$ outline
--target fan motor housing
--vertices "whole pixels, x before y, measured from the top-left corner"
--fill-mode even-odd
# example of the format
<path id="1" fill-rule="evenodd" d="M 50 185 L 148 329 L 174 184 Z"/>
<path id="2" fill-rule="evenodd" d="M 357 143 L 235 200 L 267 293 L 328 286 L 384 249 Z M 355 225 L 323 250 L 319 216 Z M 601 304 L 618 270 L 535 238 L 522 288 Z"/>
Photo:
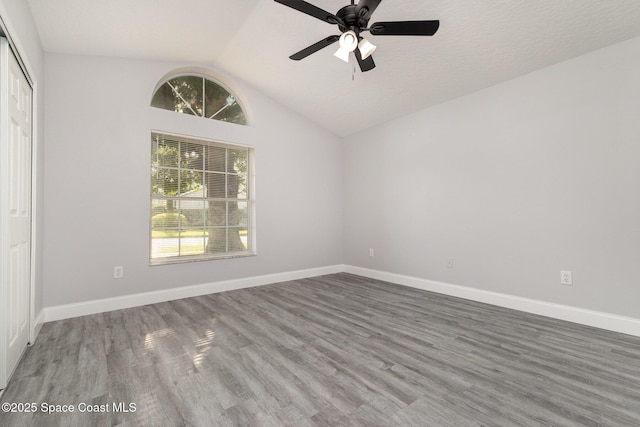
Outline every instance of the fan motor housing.
<path id="1" fill-rule="evenodd" d="M 346 24 L 347 30 L 352 29 L 357 29 L 359 33 L 360 28 L 366 28 L 368 20 L 359 15 L 356 11 L 358 5 L 347 5 L 339 10 L 335 15 L 339 18 Z M 362 9 L 360 15 L 362 15 L 364 11 L 366 15 L 366 9 Z"/>

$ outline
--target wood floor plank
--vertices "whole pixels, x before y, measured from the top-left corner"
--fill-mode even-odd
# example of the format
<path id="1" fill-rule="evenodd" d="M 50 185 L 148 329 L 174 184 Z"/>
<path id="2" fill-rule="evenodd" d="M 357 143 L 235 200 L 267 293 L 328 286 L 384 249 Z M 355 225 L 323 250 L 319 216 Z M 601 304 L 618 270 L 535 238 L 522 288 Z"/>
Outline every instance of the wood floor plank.
<path id="1" fill-rule="evenodd" d="M 44 324 L 37 342 L 27 350 L 1 399 L 3 403 L 37 403 L 36 413 L 0 413 L 0 426 L 144 426 L 148 425 L 245 426 L 640 426 L 640 338 L 342 273 L 86 316 Z M 72 405 L 75 413 L 42 413 L 41 404 Z M 110 409 L 104 412 L 80 411 L 80 405 Z"/>

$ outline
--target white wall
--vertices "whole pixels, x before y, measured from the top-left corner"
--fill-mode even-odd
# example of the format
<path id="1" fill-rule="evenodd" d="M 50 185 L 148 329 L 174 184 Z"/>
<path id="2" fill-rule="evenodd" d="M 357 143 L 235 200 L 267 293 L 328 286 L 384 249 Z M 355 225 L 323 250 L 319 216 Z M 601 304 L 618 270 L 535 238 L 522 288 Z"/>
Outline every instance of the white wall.
<path id="1" fill-rule="evenodd" d="M 348 138 L 344 147 L 344 251 L 346 264 L 621 315 L 640 319 L 640 134 L 640 37 L 582 56 L 499 85 L 405 117 Z M 573 270 L 574 286 L 559 285 L 560 270 Z M 446 268 L 448 258 L 454 259 L 454 269 Z M 375 258 L 368 257 L 368 248 L 375 248 Z"/>
<path id="2" fill-rule="evenodd" d="M 25 0 L 0 0 L 0 15 L 7 26 L 9 35 L 15 43 L 20 55 L 28 69 L 30 76 L 35 83 L 34 92 L 34 100 L 36 107 L 34 118 L 35 129 L 33 138 L 34 144 L 34 153 L 36 157 L 35 208 L 34 219 L 37 240 L 34 248 L 36 265 L 35 273 L 34 317 L 40 316 L 43 306 L 43 277 L 42 273 L 44 212 L 43 207 L 44 167 L 44 52 L 28 4 Z"/>
<path id="3" fill-rule="evenodd" d="M 178 114 L 148 107 L 157 82 L 169 71 L 189 64 L 181 64 L 54 54 L 46 54 L 46 146 L 44 303 L 46 307 L 261 275 L 341 264 L 341 148 L 339 139 L 232 78 L 219 74 L 248 103 L 253 119 L 250 128 Z M 149 267 L 150 129 L 250 145 L 256 147 L 257 256 L 253 257 Z M 116 264 L 124 266 L 125 279 L 113 280 L 113 268 Z"/>

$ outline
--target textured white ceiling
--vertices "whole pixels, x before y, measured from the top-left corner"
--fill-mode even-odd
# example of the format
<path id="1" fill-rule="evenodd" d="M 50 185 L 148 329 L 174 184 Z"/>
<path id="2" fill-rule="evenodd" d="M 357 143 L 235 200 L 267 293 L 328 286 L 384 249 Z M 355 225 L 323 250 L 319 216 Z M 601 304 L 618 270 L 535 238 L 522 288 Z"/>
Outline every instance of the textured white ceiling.
<path id="1" fill-rule="evenodd" d="M 368 73 L 356 72 L 352 81 L 352 64 L 347 64 L 332 56 L 336 46 L 328 47 L 299 62 L 289 60 L 288 56 L 329 35 L 339 33 L 336 27 L 269 0 L 28 0 L 45 49 L 49 52 L 208 63 L 248 82 L 269 96 L 343 137 L 379 123 L 495 84 L 561 61 L 640 35 L 640 0 L 383 0 L 370 21 L 440 19 L 440 29 L 434 37 L 388 37 L 364 36 L 378 46 L 374 56 L 377 67 Z M 309 0 L 312 4 L 334 13 L 350 0 Z"/>

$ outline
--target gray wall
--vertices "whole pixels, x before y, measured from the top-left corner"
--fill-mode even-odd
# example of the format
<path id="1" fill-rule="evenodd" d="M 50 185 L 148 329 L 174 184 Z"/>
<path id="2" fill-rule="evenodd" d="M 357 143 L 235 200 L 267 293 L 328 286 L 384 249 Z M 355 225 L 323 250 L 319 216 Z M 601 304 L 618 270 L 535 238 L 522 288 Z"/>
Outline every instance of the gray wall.
<path id="1" fill-rule="evenodd" d="M 639 37 L 379 126 L 348 138 L 344 147 L 344 251 L 346 264 L 639 318 L 640 314 L 640 41 Z M 560 270 L 573 270 L 573 287 L 559 285 Z M 454 269 L 446 268 L 447 259 L 454 259 Z M 375 248 L 375 258 L 368 257 L 368 248 Z"/>
<path id="2" fill-rule="evenodd" d="M 36 248 L 39 261 L 37 307 L 50 306 L 210 282 L 342 263 L 640 318 L 640 199 L 640 113 L 640 39 L 633 39 L 377 127 L 342 141 L 240 82 L 231 79 L 252 110 L 253 126 L 246 128 L 182 117 L 147 107 L 156 81 L 180 64 L 50 54 L 46 56 L 46 136 L 40 121 L 36 138 L 41 155 L 47 137 L 37 196 L 41 208 L 44 193 L 46 213 L 35 218 L 45 247 Z M 256 146 L 257 163 L 258 257 L 155 267 L 148 267 L 148 139 L 151 128 Z M 39 82 L 39 119 L 45 118 L 43 91 L 45 59 L 25 1 L 0 0 L 0 12 L 12 25 Z M 559 270 L 573 270 L 574 287 L 559 285 Z M 112 266 L 125 266 L 125 279 L 112 280 Z M 454 269 L 445 268 L 448 258 L 454 259 Z M 376 248 L 376 257 L 368 257 L 368 248 Z"/>
<path id="3" fill-rule="evenodd" d="M 34 247 L 36 263 L 35 292 L 34 300 L 35 306 L 34 317 L 39 315 L 43 307 L 43 271 L 42 267 L 43 253 L 43 234 L 44 214 L 43 203 L 44 195 L 43 191 L 44 187 L 44 82 L 45 78 L 44 65 L 44 53 L 27 1 L 23 0 L 0 0 L 0 15 L 7 26 L 11 37 L 16 44 L 20 54 L 29 69 L 30 76 L 35 83 L 35 104 L 37 109 L 34 115 L 35 121 L 34 140 L 34 152 L 37 157 L 36 175 L 35 214 L 33 218 L 36 228 L 36 246 Z"/>
<path id="4" fill-rule="evenodd" d="M 46 54 L 46 146 L 44 307 L 246 277 L 340 264 L 342 260 L 341 245 L 341 148 L 339 139 L 238 81 L 216 74 L 235 89 L 251 111 L 252 123 L 247 127 L 173 113 L 148 107 L 157 82 L 167 73 L 186 64 L 181 64 L 54 54 Z M 149 237 L 150 133 L 152 129 L 249 145 L 256 148 L 257 257 L 149 267 Z M 113 280 L 113 268 L 116 264 L 124 266 L 125 279 Z"/>

